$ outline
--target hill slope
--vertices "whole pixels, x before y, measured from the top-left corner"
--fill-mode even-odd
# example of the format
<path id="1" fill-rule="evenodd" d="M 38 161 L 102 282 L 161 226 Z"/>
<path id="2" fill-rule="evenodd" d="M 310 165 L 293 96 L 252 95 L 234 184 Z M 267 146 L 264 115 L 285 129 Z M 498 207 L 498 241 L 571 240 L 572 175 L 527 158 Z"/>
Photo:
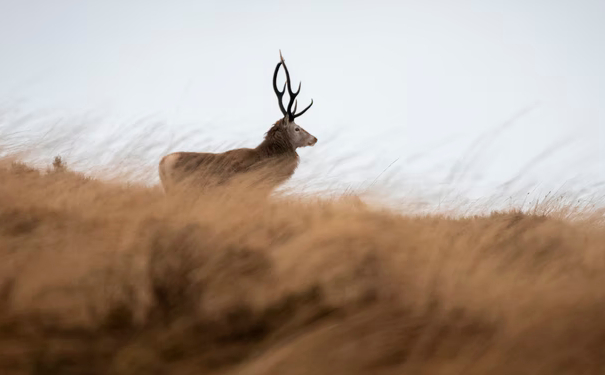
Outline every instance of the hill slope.
<path id="1" fill-rule="evenodd" d="M 602 318 L 605 305 L 605 228 L 585 222 L 567 222 L 548 217 L 509 213 L 455 220 L 437 216 L 407 217 L 369 207 L 353 197 L 332 201 L 265 196 L 234 187 L 197 197 L 165 197 L 159 189 L 110 184 L 86 178 L 60 167 L 45 173 L 5 162 L 0 171 L 0 374 L 367 374 L 537 374 L 602 373 L 605 369 L 605 323 Z"/>

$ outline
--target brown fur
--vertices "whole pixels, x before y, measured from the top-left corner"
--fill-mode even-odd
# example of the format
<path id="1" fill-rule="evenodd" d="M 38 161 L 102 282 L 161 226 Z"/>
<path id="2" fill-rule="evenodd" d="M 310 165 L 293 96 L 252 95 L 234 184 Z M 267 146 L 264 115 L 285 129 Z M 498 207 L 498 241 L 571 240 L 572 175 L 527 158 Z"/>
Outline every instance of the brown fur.
<path id="1" fill-rule="evenodd" d="M 270 181 L 264 181 L 273 187 L 279 185 L 291 177 L 298 166 L 299 158 L 294 146 L 289 141 L 286 129 L 282 125 L 286 119 L 281 119 L 274 124 L 266 134 L 263 142 L 255 148 L 241 148 L 219 153 L 178 152 L 167 155 L 161 160 L 159 167 L 160 178 L 165 190 L 169 191 L 176 185 L 187 181 L 191 182 L 197 187 L 202 187 L 222 185 L 232 180 L 235 176 L 245 173 L 257 171 L 266 168 L 270 173 Z"/>

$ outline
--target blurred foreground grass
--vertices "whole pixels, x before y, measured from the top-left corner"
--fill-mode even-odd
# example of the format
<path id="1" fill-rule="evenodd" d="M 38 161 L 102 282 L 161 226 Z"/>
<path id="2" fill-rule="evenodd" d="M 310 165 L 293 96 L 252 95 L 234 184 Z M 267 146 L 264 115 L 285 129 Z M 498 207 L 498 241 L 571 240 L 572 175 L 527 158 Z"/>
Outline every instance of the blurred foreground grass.
<path id="1" fill-rule="evenodd" d="M 605 301 L 605 229 L 600 212 L 565 212 L 565 207 L 546 202 L 525 212 L 514 210 L 483 215 L 452 218 L 436 213 L 430 215 L 404 214 L 369 204 L 353 194 L 332 198 L 278 194 L 268 197 L 239 184 L 200 195 L 164 196 L 159 188 L 88 178 L 65 167 L 62 162 L 41 170 L 5 158 L 0 167 L 0 374 L 361 374 L 596 374 L 605 372 L 605 324 L 602 318 Z"/>

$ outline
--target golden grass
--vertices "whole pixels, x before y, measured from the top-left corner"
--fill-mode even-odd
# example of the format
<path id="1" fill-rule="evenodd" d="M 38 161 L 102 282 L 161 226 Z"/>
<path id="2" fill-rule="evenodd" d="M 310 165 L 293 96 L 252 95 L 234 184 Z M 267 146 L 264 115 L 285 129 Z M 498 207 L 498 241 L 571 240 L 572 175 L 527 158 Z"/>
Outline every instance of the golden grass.
<path id="1" fill-rule="evenodd" d="M 354 196 L 328 200 L 279 196 L 268 197 L 237 185 L 198 195 L 165 196 L 158 187 L 140 187 L 89 179 L 58 165 L 44 172 L 6 161 L 0 171 L 0 374 L 552 374 L 596 374 L 605 372 L 605 230 L 600 222 L 588 220 L 563 220 L 553 215 L 536 215 L 512 212 L 456 219 L 436 215 L 406 216 L 367 205 Z"/>

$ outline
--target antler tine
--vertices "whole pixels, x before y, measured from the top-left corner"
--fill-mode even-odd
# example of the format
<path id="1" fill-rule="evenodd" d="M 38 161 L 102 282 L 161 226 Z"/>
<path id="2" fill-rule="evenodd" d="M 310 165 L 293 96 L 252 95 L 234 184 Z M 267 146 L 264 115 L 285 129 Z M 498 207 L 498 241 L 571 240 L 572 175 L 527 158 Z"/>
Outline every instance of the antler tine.
<path id="1" fill-rule="evenodd" d="M 276 96 L 277 96 L 280 109 L 283 115 L 286 116 L 288 113 L 284 107 L 282 100 L 286 89 L 286 83 L 284 83 L 284 87 L 281 92 L 277 86 L 277 77 L 279 70 L 280 66 L 284 63 L 282 58 L 282 62 L 278 63 L 274 72 L 273 79 L 273 86 Z M 280 55 L 281 57 L 281 53 L 280 51 Z"/>
<path id="2" fill-rule="evenodd" d="M 293 114 L 293 118 L 299 117 L 300 116 L 306 112 L 313 104 L 313 99 L 311 99 L 311 103 L 301 112 L 297 114 Z"/>
<path id="3" fill-rule="evenodd" d="M 293 94 L 295 96 L 297 96 L 299 93 L 301 88 L 302 82 L 299 82 L 299 85 L 297 90 L 296 93 L 290 93 Z"/>
<path id="4" fill-rule="evenodd" d="M 291 109 L 296 97 L 299 93 L 300 92 L 301 84 L 300 83 L 297 92 L 293 92 L 291 84 L 291 80 L 290 78 L 289 71 L 281 53 L 281 49 L 280 52 L 280 58 L 286 74 L 286 80 L 289 97 L 289 104 L 288 102 L 287 112 L 292 115 Z"/>
<path id="5" fill-rule="evenodd" d="M 295 111 L 291 111 L 293 103 L 294 103 L 300 91 L 301 87 L 301 83 L 299 83 L 298 91 L 294 92 L 292 91 L 290 81 L 289 74 L 287 73 L 287 85 L 289 96 L 289 102 L 287 110 L 288 113 L 293 114 L 295 113 L 296 109 L 293 110 Z M 284 67 L 285 69 L 285 64 Z M 286 71 L 287 72 L 287 68 Z"/>

